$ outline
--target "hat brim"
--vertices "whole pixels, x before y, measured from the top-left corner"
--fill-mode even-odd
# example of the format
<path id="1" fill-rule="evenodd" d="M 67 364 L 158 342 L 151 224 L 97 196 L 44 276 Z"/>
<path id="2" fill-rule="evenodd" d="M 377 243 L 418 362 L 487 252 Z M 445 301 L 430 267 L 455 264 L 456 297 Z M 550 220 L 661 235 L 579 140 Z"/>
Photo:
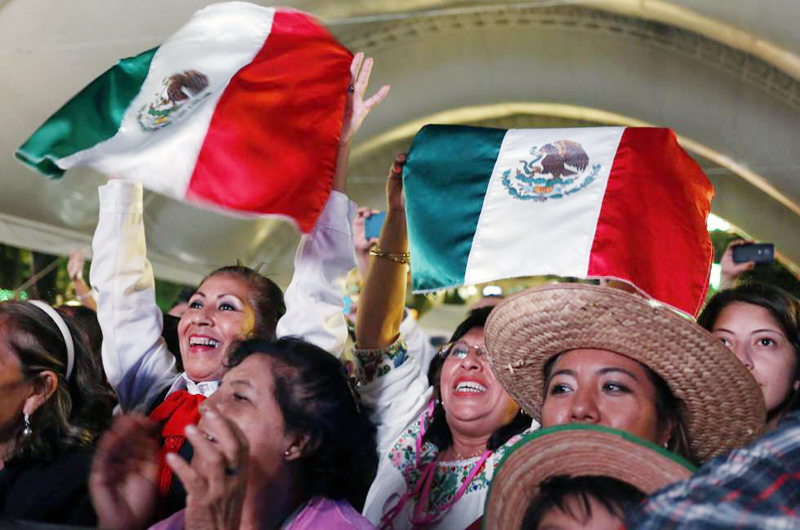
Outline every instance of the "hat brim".
<path id="1" fill-rule="evenodd" d="M 766 419 L 766 412 L 760 388 L 742 363 L 710 333 L 661 304 L 617 289 L 581 284 L 551 284 L 524 291 L 507 299 L 494 308 L 485 327 L 488 358 L 497 379 L 527 413 L 540 420 L 545 388 L 545 367 L 550 360 L 561 353 L 578 349 L 600 349 L 624 355 L 645 365 L 662 378 L 682 405 L 682 411 L 692 454 L 700 462 L 745 444 L 759 435 Z"/>
<path id="2" fill-rule="evenodd" d="M 598 476 L 614 478 L 631 485 L 648 495 L 675 482 L 690 478 L 694 470 L 690 463 L 650 443 L 623 432 L 599 426 L 572 424 L 542 430 L 526 435 L 508 451 L 495 470 L 484 514 L 485 528 L 516 530 L 520 528 L 529 504 L 539 492 L 539 485 L 548 479 L 558 476 Z"/>

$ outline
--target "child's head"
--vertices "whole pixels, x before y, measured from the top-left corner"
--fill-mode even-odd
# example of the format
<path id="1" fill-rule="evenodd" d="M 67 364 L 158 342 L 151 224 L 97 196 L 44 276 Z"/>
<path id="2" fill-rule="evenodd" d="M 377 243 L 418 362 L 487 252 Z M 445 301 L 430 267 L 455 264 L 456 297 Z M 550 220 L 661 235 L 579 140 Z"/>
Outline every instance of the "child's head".
<path id="1" fill-rule="evenodd" d="M 525 530 L 564 530 L 569 529 L 616 530 L 623 523 L 625 510 L 630 506 L 637 504 L 645 499 L 645 494 L 633 486 L 614 478 L 599 476 L 581 476 L 577 477 L 557 476 L 544 481 L 540 486 L 538 494 L 532 499 L 525 514 L 521 528 Z"/>

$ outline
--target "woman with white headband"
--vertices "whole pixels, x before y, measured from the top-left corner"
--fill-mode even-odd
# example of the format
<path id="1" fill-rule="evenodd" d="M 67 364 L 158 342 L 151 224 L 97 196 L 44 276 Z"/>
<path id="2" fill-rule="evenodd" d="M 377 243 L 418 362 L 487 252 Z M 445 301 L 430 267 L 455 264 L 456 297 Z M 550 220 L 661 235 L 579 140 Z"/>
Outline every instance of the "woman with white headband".
<path id="1" fill-rule="evenodd" d="M 115 396 L 106 383 L 99 359 L 90 355 L 82 335 L 70 318 L 42 302 L 14 302 L 0 303 L 0 521 L 9 519 L 92 526 L 97 523 L 88 492 L 88 480 L 94 440 L 110 423 Z"/>

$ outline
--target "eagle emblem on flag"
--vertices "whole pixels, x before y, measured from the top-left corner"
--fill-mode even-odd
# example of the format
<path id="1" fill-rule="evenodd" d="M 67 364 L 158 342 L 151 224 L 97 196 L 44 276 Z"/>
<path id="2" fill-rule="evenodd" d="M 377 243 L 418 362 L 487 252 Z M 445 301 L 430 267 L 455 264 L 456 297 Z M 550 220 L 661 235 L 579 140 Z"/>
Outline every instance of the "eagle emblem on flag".
<path id="1" fill-rule="evenodd" d="M 540 146 L 535 146 L 530 149 L 530 153 L 534 158 L 530 160 L 519 160 L 520 166 L 506 170 L 503 174 L 502 183 L 512 197 L 522 200 L 532 200 L 538 202 L 543 202 L 549 199 L 560 199 L 577 192 L 594 182 L 601 168 L 601 164 L 591 165 L 589 157 L 580 143 L 569 140 L 559 140 Z"/>
<path id="2" fill-rule="evenodd" d="M 161 91 L 155 95 L 155 100 L 143 106 L 138 115 L 138 122 L 144 131 L 154 131 L 165 127 L 179 120 L 208 97 L 212 93 L 209 89 L 209 79 L 207 75 L 195 70 L 189 70 L 184 72 L 171 75 L 163 79 Z"/>

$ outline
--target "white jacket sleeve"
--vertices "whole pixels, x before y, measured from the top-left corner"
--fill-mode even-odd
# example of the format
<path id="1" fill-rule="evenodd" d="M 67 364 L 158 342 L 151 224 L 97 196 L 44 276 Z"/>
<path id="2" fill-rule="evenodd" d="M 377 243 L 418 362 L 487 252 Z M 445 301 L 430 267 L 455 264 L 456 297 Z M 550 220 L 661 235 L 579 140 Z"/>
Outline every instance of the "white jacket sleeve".
<path id="1" fill-rule="evenodd" d="M 348 272 L 356 266 L 352 227 L 352 223 L 356 210 L 356 205 L 340 192 L 333 191 L 313 230 L 302 237 L 296 253 L 292 280 L 284 295 L 287 312 L 278 322 L 277 336 L 296 336 L 304 339 L 338 357 L 343 353 L 348 336 L 344 310 L 343 292 Z"/>
<path id="2" fill-rule="evenodd" d="M 408 426 L 411 422 L 418 418 L 432 397 L 433 390 L 428 381 L 427 376 L 415 358 L 409 354 L 404 340 L 400 338 L 388 347 L 380 350 L 356 350 L 355 354 L 359 362 L 360 380 L 362 384 L 359 389 L 363 403 L 371 409 L 372 419 L 377 424 L 378 451 L 381 455 L 388 451 L 395 440 Z"/>
<path id="3" fill-rule="evenodd" d="M 162 336 L 162 314 L 156 303 L 154 278 L 151 266 L 147 259 L 143 218 L 142 189 L 141 184 L 112 179 L 107 185 L 100 187 L 100 214 L 92 245 L 93 253 L 90 275 L 91 284 L 97 292 L 98 320 L 103 334 L 102 353 L 104 368 L 109 382 L 117 392 L 122 412 L 129 412 L 142 406 L 171 384 L 176 375 L 175 358 L 168 350 Z"/>

